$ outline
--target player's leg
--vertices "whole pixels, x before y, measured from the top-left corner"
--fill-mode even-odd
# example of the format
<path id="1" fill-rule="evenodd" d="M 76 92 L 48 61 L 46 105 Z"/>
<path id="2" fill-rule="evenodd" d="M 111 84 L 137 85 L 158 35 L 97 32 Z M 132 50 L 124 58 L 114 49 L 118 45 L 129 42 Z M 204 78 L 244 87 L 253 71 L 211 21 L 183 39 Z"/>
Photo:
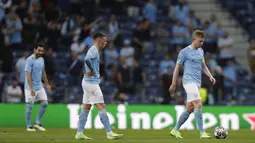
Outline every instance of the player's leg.
<path id="1" fill-rule="evenodd" d="M 34 127 L 35 128 L 41 131 L 46 131 L 46 129 L 42 126 L 41 121 L 42 118 L 45 112 L 48 105 L 47 95 L 44 88 L 42 88 L 37 94 L 36 98 L 37 99 L 35 100 L 40 102 L 40 106 L 37 117 L 35 122 Z"/>
<path id="2" fill-rule="evenodd" d="M 75 136 L 76 139 L 83 140 L 90 140 L 92 139 L 83 134 L 85 125 L 86 125 L 88 115 L 91 108 L 91 104 L 83 104 L 83 108 L 80 114 L 78 124 L 77 132 Z"/>
<path id="3" fill-rule="evenodd" d="M 192 97 L 194 97 L 192 103 L 194 107 L 194 112 L 195 118 L 198 128 L 200 132 L 200 138 L 203 139 L 208 139 L 212 137 L 210 136 L 204 131 L 203 127 L 203 123 L 202 108 L 202 103 L 199 91 L 200 89 L 197 85 L 195 88 L 194 86 L 194 91 L 193 95 L 196 95 Z M 200 96 L 195 96 L 198 95 Z"/>
<path id="4" fill-rule="evenodd" d="M 192 101 L 192 102 L 194 106 L 194 112 L 196 121 L 199 129 L 200 133 L 203 133 L 204 132 L 203 128 L 203 124 L 202 109 L 202 105 L 201 100 L 197 99 L 199 100 L 196 100 Z"/>
<path id="5" fill-rule="evenodd" d="M 37 131 L 32 127 L 31 122 L 31 115 L 32 109 L 34 105 L 34 99 L 31 95 L 29 90 L 25 90 L 25 96 L 26 106 L 25 117 L 27 129 L 27 131 Z"/>
<path id="6" fill-rule="evenodd" d="M 96 106 L 99 112 L 100 119 L 105 128 L 107 136 L 108 139 L 112 140 L 121 138 L 124 135 L 122 134 L 117 134 L 112 132 L 111 127 L 107 113 L 105 103 L 104 105 L 104 100 L 102 92 L 99 86 L 100 85 L 95 85 L 95 87 L 93 87 L 93 94 L 92 99 L 91 99 L 93 103 L 95 103 Z"/>
<path id="7" fill-rule="evenodd" d="M 186 111 L 183 112 L 179 118 L 175 127 L 171 132 L 171 135 L 177 138 L 183 138 L 180 133 L 179 131 L 179 127 L 180 128 L 182 124 L 184 124 L 189 117 L 190 113 L 193 112 L 193 108 L 194 108 L 193 104 L 191 103 L 192 99 L 191 96 L 192 98 L 191 94 L 192 95 L 194 91 L 193 90 L 194 86 L 193 88 L 193 84 L 187 84 L 182 86 L 184 87 L 184 88 L 187 94 L 187 98 Z"/>
<path id="8" fill-rule="evenodd" d="M 179 118 L 177 123 L 174 129 L 177 130 L 181 129 L 180 128 L 185 122 L 189 117 L 190 113 L 194 112 L 193 111 L 194 106 L 191 104 L 193 103 L 187 102 L 186 106 L 186 110 L 183 112 L 182 113 Z"/>
<path id="9" fill-rule="evenodd" d="M 198 100 L 192 101 L 192 102 L 194 106 L 194 113 L 197 125 L 200 132 L 200 138 L 203 139 L 209 139 L 212 137 L 210 136 L 204 131 L 203 127 L 203 123 L 202 108 L 202 102 L 199 98 Z"/>
<path id="10" fill-rule="evenodd" d="M 176 130 L 177 128 L 179 131 L 180 128 L 186 121 L 189 117 L 192 112 L 193 112 L 194 108 L 194 107 L 191 102 L 187 102 L 186 105 L 186 110 L 182 113 L 176 126 Z"/>
<path id="11" fill-rule="evenodd" d="M 100 119 L 105 128 L 107 136 L 107 139 L 112 140 L 119 139 L 123 137 L 123 134 L 119 134 L 112 132 L 110 123 L 107 113 L 106 108 L 104 103 L 97 103 L 95 104 L 99 112 Z"/>
<path id="12" fill-rule="evenodd" d="M 83 95 L 83 105 L 82 110 L 79 117 L 77 132 L 75 136 L 75 139 L 84 140 L 90 140 L 92 139 L 83 134 L 85 125 L 86 125 L 88 115 L 91 108 L 91 100 L 90 102 L 92 94 L 92 93 L 86 89 L 90 89 L 90 88 L 86 82 L 84 81 L 82 81 Z"/>
<path id="13" fill-rule="evenodd" d="M 170 134 L 175 137 L 178 138 L 183 138 L 180 133 L 179 131 L 180 127 L 184 124 L 189 117 L 190 113 L 192 113 L 194 108 L 193 104 L 191 102 L 187 102 L 186 107 L 186 109 L 180 116 L 175 127 L 174 128 L 171 132 Z"/>

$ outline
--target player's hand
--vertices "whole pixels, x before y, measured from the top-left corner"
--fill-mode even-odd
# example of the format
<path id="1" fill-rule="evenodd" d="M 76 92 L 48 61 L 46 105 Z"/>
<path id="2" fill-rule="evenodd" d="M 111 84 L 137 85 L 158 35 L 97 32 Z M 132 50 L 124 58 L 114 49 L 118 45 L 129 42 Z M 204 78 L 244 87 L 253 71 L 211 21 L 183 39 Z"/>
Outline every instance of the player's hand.
<path id="1" fill-rule="evenodd" d="M 173 84 L 169 87 L 169 91 L 171 94 L 175 94 L 174 93 L 176 89 L 176 85 L 174 84 Z"/>
<path id="2" fill-rule="evenodd" d="M 35 96 L 35 91 L 32 89 L 30 90 L 31 96 Z"/>
<path id="3" fill-rule="evenodd" d="M 212 82 L 212 85 L 215 85 L 216 81 L 214 77 L 210 77 L 210 81 Z"/>
<path id="4" fill-rule="evenodd" d="M 95 75 L 95 73 L 90 71 L 86 73 L 87 78 L 88 77 L 92 77 L 91 76 Z"/>
<path id="5" fill-rule="evenodd" d="M 46 88 L 47 88 L 50 93 L 51 91 L 51 87 L 48 83 L 46 86 Z"/>

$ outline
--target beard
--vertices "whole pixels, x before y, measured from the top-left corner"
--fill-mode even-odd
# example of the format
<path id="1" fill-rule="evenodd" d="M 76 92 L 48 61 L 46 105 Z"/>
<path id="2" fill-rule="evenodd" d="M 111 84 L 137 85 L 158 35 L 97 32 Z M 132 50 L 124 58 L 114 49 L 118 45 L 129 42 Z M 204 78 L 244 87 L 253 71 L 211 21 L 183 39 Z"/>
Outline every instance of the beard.
<path id="1" fill-rule="evenodd" d="M 36 54 L 36 58 L 37 56 L 38 58 L 43 56 L 40 54 Z"/>

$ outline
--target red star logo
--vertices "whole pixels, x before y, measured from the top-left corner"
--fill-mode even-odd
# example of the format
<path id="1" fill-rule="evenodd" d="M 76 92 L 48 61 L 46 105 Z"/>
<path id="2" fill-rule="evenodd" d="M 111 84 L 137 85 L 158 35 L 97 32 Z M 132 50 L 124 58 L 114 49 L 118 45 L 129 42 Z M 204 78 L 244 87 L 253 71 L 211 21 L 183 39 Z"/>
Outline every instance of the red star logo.
<path id="1" fill-rule="evenodd" d="M 250 129 L 253 130 L 255 130 L 255 113 L 251 114 L 243 114 L 243 118 L 250 123 L 251 127 Z"/>

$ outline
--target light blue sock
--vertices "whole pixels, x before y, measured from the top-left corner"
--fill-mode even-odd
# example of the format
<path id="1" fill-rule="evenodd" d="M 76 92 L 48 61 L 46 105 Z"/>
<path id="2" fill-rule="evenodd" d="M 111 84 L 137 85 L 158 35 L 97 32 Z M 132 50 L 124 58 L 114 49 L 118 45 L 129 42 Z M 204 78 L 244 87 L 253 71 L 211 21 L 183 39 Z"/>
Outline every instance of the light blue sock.
<path id="1" fill-rule="evenodd" d="M 25 114 L 26 124 L 27 128 L 32 127 L 31 122 L 31 115 L 32 109 L 34 105 L 33 103 L 27 103 L 26 106 L 26 110 Z"/>
<path id="2" fill-rule="evenodd" d="M 107 134 L 111 133 L 111 128 L 108 116 L 105 109 L 103 109 L 99 111 L 99 113 L 100 119 L 105 128 Z"/>
<path id="3" fill-rule="evenodd" d="M 36 120 L 36 124 L 40 124 L 41 123 L 41 119 L 45 112 L 47 107 L 48 103 L 47 101 L 42 101 L 40 105 L 40 110 L 39 108 L 38 114 Z"/>
<path id="4" fill-rule="evenodd" d="M 83 133 L 85 125 L 87 121 L 88 113 L 89 115 L 89 110 L 85 110 L 83 109 L 80 114 L 79 119 L 77 133 Z"/>
<path id="5" fill-rule="evenodd" d="M 177 130 L 181 129 L 180 128 L 186 121 L 189 117 L 190 113 L 186 111 L 184 111 L 179 118 L 179 119 L 174 129 Z"/>
<path id="6" fill-rule="evenodd" d="M 202 110 L 200 109 L 195 109 L 194 111 L 196 122 L 198 126 L 200 133 L 200 134 L 204 133 L 203 127 L 203 123 Z"/>

